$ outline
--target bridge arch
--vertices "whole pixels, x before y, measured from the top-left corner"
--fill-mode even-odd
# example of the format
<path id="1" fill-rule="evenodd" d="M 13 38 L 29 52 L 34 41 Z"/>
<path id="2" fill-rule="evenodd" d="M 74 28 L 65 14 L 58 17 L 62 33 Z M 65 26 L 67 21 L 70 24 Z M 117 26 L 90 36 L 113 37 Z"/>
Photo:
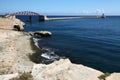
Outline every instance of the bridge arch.
<path id="1" fill-rule="evenodd" d="M 45 21 L 45 17 L 47 17 L 43 15 L 35 12 L 29 11 L 20 11 L 22 12 L 17 12 L 6 15 L 7 17 L 12 16 L 29 16 L 29 21 L 32 22 L 32 16 L 38 16 L 39 17 L 39 21 Z"/>
<path id="2" fill-rule="evenodd" d="M 8 15 L 15 16 L 45 16 L 43 15 L 35 12 L 29 11 L 23 11 L 19 12 L 16 12 Z"/>

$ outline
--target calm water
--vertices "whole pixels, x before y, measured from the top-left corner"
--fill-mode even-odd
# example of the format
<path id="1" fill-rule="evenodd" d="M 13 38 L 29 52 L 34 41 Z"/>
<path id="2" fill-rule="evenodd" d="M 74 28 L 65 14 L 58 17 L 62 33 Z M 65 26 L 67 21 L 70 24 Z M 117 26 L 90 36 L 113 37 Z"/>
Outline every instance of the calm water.
<path id="1" fill-rule="evenodd" d="M 100 70 L 106 72 L 120 72 L 120 16 L 113 16 L 115 17 L 110 16 L 112 17 L 108 17 L 105 19 L 82 19 L 66 20 L 50 21 L 42 22 L 38 22 L 36 17 L 34 17 L 33 22 L 31 25 L 29 22 L 26 22 L 25 32 L 26 31 L 34 31 L 47 30 L 52 32 L 53 34 L 51 38 L 43 39 L 40 43 L 40 45 L 52 48 L 58 52 L 57 54 L 59 55 L 68 57 L 73 63 L 81 64 Z M 26 19 L 28 18 L 22 17 L 20 18 L 24 21 L 28 20 Z"/>

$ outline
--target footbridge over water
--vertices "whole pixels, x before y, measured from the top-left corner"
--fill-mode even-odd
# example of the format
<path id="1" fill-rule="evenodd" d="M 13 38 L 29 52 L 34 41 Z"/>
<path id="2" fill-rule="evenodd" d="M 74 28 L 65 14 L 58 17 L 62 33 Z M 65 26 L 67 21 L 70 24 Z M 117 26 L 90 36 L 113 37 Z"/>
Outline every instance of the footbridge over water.
<path id="1" fill-rule="evenodd" d="M 23 12 L 18 12 L 10 14 L 8 14 L 4 17 L 17 16 L 29 16 L 29 21 L 32 22 L 32 16 L 38 16 L 39 17 L 39 21 L 45 21 L 47 17 L 46 16 L 35 12 L 29 11 L 21 11 Z"/>
<path id="2" fill-rule="evenodd" d="M 39 21 L 53 20 L 66 20 L 71 19 L 84 18 L 105 18 L 104 14 L 100 16 L 84 16 L 70 17 L 61 17 L 57 18 L 59 17 L 55 18 L 49 18 L 44 15 L 42 15 L 38 13 L 30 11 L 21 11 L 23 12 L 18 12 L 6 15 L 6 17 L 13 16 L 29 16 L 29 21 L 32 22 L 32 16 L 38 16 L 39 17 Z"/>

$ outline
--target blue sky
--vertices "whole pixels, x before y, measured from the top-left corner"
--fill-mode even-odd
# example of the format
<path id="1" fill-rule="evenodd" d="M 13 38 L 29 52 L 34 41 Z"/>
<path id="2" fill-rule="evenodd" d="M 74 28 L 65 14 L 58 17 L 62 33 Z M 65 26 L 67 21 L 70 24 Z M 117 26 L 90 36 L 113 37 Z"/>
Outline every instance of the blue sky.
<path id="1" fill-rule="evenodd" d="M 0 13 L 11 13 L 21 11 L 32 11 L 37 12 L 43 14 L 49 15 L 54 14 L 52 15 L 57 14 L 74 14 L 72 15 L 77 14 L 75 15 L 84 14 L 99 14 L 103 12 L 106 14 L 120 15 L 120 0 L 0 0 Z"/>

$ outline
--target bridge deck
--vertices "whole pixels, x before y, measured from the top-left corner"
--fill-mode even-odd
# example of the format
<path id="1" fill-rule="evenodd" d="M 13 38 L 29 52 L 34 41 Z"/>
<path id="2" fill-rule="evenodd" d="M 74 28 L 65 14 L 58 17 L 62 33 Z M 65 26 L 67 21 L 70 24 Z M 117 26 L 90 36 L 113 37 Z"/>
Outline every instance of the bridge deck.
<path id="1" fill-rule="evenodd" d="M 41 14 L 29 11 L 25 11 L 21 12 L 18 12 L 10 14 L 8 15 L 13 16 L 43 16 L 45 15 L 41 15 Z"/>

